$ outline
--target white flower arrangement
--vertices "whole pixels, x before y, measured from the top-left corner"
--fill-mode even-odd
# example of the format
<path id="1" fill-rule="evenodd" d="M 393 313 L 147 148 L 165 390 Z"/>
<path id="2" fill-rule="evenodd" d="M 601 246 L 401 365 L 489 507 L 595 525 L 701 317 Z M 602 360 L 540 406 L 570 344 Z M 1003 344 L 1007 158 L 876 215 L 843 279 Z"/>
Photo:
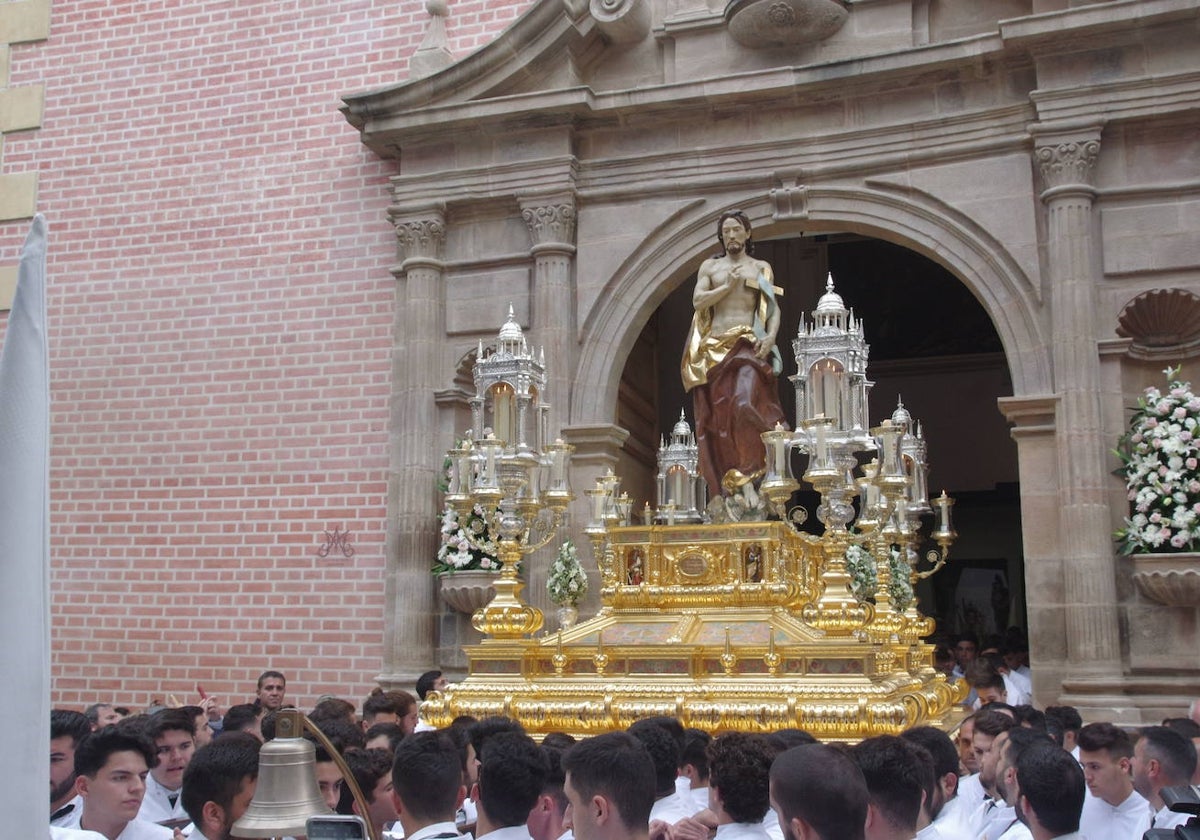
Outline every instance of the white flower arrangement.
<path id="1" fill-rule="evenodd" d="M 1185 552 L 1200 550 L 1200 450 L 1196 438 L 1200 421 L 1200 399 L 1193 393 L 1190 382 L 1179 382 L 1179 367 L 1165 369 L 1169 387 L 1165 393 L 1154 387 L 1147 388 L 1133 413 L 1128 430 L 1122 437 L 1116 453 L 1123 463 L 1122 470 L 1133 514 L 1125 519 L 1125 527 L 1116 532 L 1120 554 Z"/>
<path id="2" fill-rule="evenodd" d="M 577 549 L 569 538 L 561 545 L 549 571 L 547 582 L 547 591 L 551 601 L 560 606 L 575 606 L 587 592 L 588 582 L 586 575 L 578 559 Z"/>
<path id="3" fill-rule="evenodd" d="M 440 529 L 441 543 L 431 570 L 438 576 L 465 570 L 481 570 L 500 571 L 497 543 L 492 539 L 482 506 L 475 505 L 465 524 L 460 522 L 458 515 L 453 509 L 447 508 L 442 512 Z"/>
<path id="4" fill-rule="evenodd" d="M 851 591 L 860 603 L 873 603 L 878 586 L 877 564 L 873 555 L 861 546 L 851 545 L 845 553 L 847 570 L 851 578 Z M 894 608 L 899 611 L 906 610 L 914 596 L 910 578 L 911 568 L 908 561 L 902 557 L 897 546 L 891 546 L 889 567 L 891 578 L 889 592 Z"/>

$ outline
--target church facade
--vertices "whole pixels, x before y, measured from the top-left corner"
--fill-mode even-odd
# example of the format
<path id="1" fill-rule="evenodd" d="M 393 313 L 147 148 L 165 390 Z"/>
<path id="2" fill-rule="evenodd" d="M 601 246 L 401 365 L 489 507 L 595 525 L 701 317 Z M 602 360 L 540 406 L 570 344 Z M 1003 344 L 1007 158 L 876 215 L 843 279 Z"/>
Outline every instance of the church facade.
<path id="1" fill-rule="evenodd" d="M 617 422 L 623 371 L 642 331 L 668 292 L 686 280 L 711 241 L 713 220 L 725 209 L 741 208 L 762 239 L 849 232 L 901 244 L 948 268 L 979 301 L 1000 334 L 1013 391 L 998 401 L 1017 446 L 1028 619 L 1037 698 L 1135 719 L 1173 708 L 1195 691 L 1197 675 L 1185 652 L 1194 646 L 1195 604 L 1166 606 L 1149 598 L 1133 561 L 1115 557 L 1112 533 L 1128 510 L 1110 451 L 1124 424 L 1123 409 L 1172 357 L 1190 366 L 1195 331 L 1165 339 L 1149 314 L 1164 293 L 1197 317 L 1200 245 L 1190 227 L 1200 189 L 1195 42 L 1200 10 L 1195 3 L 935 3 L 907 2 L 539 3 L 492 45 L 401 85 L 345 97 L 345 115 L 379 156 L 400 161 L 388 191 L 400 246 L 397 352 L 415 361 L 394 380 L 395 545 L 400 558 L 434 550 L 435 502 L 417 490 L 433 480 L 435 463 L 418 464 L 419 454 L 461 427 L 464 398 L 446 379 L 509 299 L 554 364 L 548 394 L 565 439 L 577 447 L 574 485 L 587 488 L 604 469 L 630 469 L 622 447 L 628 431 Z M 404 674 L 422 649 L 421 568 L 394 567 L 385 671 Z"/>
<path id="2" fill-rule="evenodd" d="M 52 514 L 55 701 L 74 706 L 112 695 L 135 704 L 202 685 L 211 693 L 240 700 L 261 668 L 288 671 L 300 705 L 327 691 L 357 698 L 375 681 L 404 688 L 469 637 L 464 619 L 442 608 L 429 567 L 438 545 L 440 455 L 469 424 L 470 364 L 479 345 L 493 340 L 509 306 L 546 359 L 552 424 L 575 449 L 570 482 L 579 496 L 608 468 L 648 487 L 646 460 L 630 439 L 666 433 L 626 385 L 665 304 L 711 252 L 719 213 L 741 208 L 759 241 L 878 240 L 917 254 L 954 276 L 986 312 L 1002 347 L 1006 392 L 994 403 L 1014 442 L 1025 600 L 1037 705 L 1068 702 L 1094 717 L 1132 721 L 1179 713 L 1200 691 L 1195 560 L 1152 567 L 1116 555 L 1112 535 L 1128 508 L 1112 451 L 1135 397 L 1170 364 L 1196 380 L 1200 336 L 1200 3 L 1195 0 L 981 0 L 538 0 L 522 3 L 347 4 L 302 16 L 245 3 L 238 21 L 139 21 L 28 0 L 7 5 L 45 11 L 47 26 L 12 29 L 10 86 L 43 86 L 45 109 L 5 134 L 4 175 L 37 191 L 4 212 L 3 242 L 17 242 L 32 207 L 51 221 L 52 320 L 57 315 Z M 531 563 L 529 597 L 544 606 L 545 569 Z M 148 27 L 160 48 L 137 49 Z M 68 69 L 72 51 L 93 75 Z M 577 501 L 576 543 L 587 514 Z"/>

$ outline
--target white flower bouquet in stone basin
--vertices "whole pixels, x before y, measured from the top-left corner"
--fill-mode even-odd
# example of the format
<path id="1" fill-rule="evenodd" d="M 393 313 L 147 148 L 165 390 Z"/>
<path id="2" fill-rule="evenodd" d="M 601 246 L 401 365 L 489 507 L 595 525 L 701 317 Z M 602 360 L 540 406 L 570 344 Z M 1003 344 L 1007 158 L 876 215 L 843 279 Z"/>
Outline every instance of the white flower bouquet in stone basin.
<path id="1" fill-rule="evenodd" d="M 1115 452 L 1123 464 L 1118 473 L 1124 477 L 1132 510 L 1123 527 L 1115 533 L 1121 554 L 1180 553 L 1200 550 L 1200 448 L 1196 437 L 1200 432 L 1200 398 L 1193 393 L 1190 382 L 1181 382 L 1178 378 L 1180 368 L 1166 369 L 1168 385 L 1165 391 L 1150 386 L 1139 399 L 1127 432 L 1123 435 Z"/>

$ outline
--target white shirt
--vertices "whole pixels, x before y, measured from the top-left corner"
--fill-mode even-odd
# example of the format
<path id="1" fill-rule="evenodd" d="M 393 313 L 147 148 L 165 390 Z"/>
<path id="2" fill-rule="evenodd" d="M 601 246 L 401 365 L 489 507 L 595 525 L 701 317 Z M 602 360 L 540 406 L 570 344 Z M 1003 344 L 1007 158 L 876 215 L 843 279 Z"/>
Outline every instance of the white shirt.
<path id="1" fill-rule="evenodd" d="M 652 807 L 650 814 L 650 820 L 661 820 L 672 826 L 680 820 L 693 816 L 697 812 L 693 809 L 690 796 L 685 797 L 676 792 L 656 801 Z"/>
<path id="2" fill-rule="evenodd" d="M 1185 825 L 1189 819 L 1191 815 L 1185 812 L 1173 812 L 1165 805 L 1153 815 L 1153 820 L 1152 827 L 1155 829 L 1169 829 Z"/>
<path id="3" fill-rule="evenodd" d="M 1135 791 L 1131 791 L 1129 795 L 1120 805 L 1113 807 L 1103 800 L 1094 796 L 1089 789 L 1086 793 L 1080 821 L 1079 833 L 1089 840 L 1139 840 L 1150 825 L 1152 815 L 1147 800 Z"/>
<path id="4" fill-rule="evenodd" d="M 66 828 L 52 825 L 49 830 L 49 834 L 50 840 L 108 840 L 103 835 L 97 832 L 84 830 L 76 828 Z"/>
<path id="5" fill-rule="evenodd" d="M 489 840 L 532 840 L 525 825 L 521 825 L 504 827 L 480 836 L 477 840 L 484 840 L 485 837 Z"/>
<path id="6" fill-rule="evenodd" d="M 50 820 L 50 825 L 54 826 L 69 827 L 78 825 L 78 818 L 83 806 L 83 796 L 77 795 L 58 810 L 62 811 L 59 816 Z"/>
<path id="7" fill-rule="evenodd" d="M 118 836 L 117 840 L 173 840 L 174 836 L 172 829 L 150 822 L 134 819 L 129 822 Z M 83 806 L 74 810 L 70 816 L 72 820 L 60 827 L 81 830 L 81 822 L 86 806 L 86 799 Z"/>
<path id="8" fill-rule="evenodd" d="M 457 828 L 455 823 L 447 821 L 431 824 L 415 831 L 409 840 L 425 840 L 432 837 L 444 837 L 447 835 L 457 835 L 460 833 Z"/>
<path id="9" fill-rule="evenodd" d="M 1030 704 L 1031 698 L 1031 694 L 1030 687 L 1023 684 L 1018 677 L 1015 680 L 1011 674 L 1002 674 L 1006 693 L 1006 702 L 1013 707 Z"/>
<path id="10" fill-rule="evenodd" d="M 762 826 L 771 840 L 785 840 L 782 827 L 779 822 L 778 814 L 771 808 L 769 808 L 762 822 Z"/>
<path id="11" fill-rule="evenodd" d="M 1006 804 L 1001 800 L 996 800 L 994 807 L 985 806 L 985 822 L 981 837 L 987 840 L 997 840 L 1001 837 L 1005 837 L 1012 828 L 1020 825 L 1015 813 L 1015 808 Z"/>
<path id="12" fill-rule="evenodd" d="M 1030 829 L 1025 825 L 1017 820 L 1008 830 L 1001 834 L 999 840 L 1033 840 Z"/>
<path id="13" fill-rule="evenodd" d="M 763 827 L 761 823 L 728 823 L 717 826 L 714 840 L 769 840 L 769 836 Z"/>
<path id="14" fill-rule="evenodd" d="M 692 788 L 688 791 L 688 795 L 691 799 L 692 805 L 695 809 L 694 814 L 709 808 L 709 793 L 710 789 L 707 785 L 703 787 Z M 768 815 L 774 813 L 768 810 Z"/>
<path id="15" fill-rule="evenodd" d="M 139 820 L 157 823 L 176 820 L 191 820 L 184 810 L 181 797 L 181 790 L 171 790 L 165 787 L 154 778 L 153 774 L 148 774 L 145 781 L 146 789 L 142 804 L 137 816 Z M 175 796 L 174 806 L 170 801 L 169 796 Z"/>

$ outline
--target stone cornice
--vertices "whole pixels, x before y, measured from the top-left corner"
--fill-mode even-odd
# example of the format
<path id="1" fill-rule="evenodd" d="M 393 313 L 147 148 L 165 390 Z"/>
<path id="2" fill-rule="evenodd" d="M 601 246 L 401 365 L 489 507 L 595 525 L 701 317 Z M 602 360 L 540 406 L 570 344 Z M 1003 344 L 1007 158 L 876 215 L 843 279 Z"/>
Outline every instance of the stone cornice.
<path id="1" fill-rule="evenodd" d="M 1093 41 L 1103 34 L 1128 32 L 1131 27 L 1153 25 L 1187 19 L 1194 19 L 1200 16 L 1200 5 L 1194 0 L 1117 0 L 1024 17 L 1000 22 L 1000 33 L 1005 45 L 1047 53 L 1079 51 L 1082 36 Z"/>

